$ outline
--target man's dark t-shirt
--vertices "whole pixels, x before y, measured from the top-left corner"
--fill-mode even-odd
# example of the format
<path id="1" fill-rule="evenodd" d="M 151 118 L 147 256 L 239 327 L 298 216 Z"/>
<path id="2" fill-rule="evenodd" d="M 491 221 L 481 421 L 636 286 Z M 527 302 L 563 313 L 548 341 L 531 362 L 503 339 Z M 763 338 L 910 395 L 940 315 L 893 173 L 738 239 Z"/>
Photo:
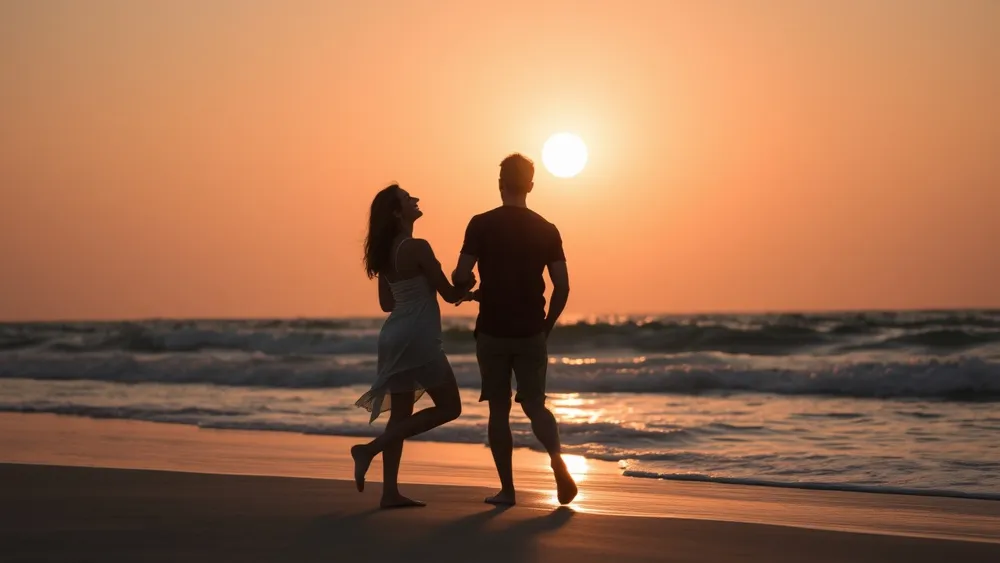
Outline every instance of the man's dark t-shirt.
<path id="1" fill-rule="evenodd" d="M 461 253 L 477 257 L 480 279 L 480 311 L 475 330 L 496 337 L 526 337 L 536 335 L 544 330 L 545 306 L 543 271 L 548 264 L 565 260 L 561 237 L 557 228 L 532 210 L 523 207 L 503 206 L 471 218 L 467 228 Z"/>

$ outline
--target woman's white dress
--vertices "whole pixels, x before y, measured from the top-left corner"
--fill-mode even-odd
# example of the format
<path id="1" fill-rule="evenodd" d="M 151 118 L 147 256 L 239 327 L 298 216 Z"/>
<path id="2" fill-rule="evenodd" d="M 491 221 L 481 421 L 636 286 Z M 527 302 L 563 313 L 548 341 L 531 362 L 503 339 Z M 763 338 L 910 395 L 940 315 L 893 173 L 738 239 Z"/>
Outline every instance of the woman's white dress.
<path id="1" fill-rule="evenodd" d="M 414 392 L 414 402 L 420 398 L 426 389 L 446 383 L 451 373 L 451 368 L 443 349 L 440 310 L 436 292 L 424 275 L 388 283 L 395 302 L 394 307 L 380 330 L 378 341 L 377 375 L 373 386 L 355 404 L 371 412 L 370 423 L 391 407 L 391 393 Z M 397 248 L 396 255 L 404 243 L 409 239 L 404 239 Z"/>

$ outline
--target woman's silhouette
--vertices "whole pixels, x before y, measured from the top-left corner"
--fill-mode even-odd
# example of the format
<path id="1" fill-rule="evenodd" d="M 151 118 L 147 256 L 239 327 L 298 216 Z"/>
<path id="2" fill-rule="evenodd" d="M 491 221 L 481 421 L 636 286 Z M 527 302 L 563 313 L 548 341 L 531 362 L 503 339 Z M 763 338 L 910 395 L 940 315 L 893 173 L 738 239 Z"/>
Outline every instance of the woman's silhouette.
<path id="1" fill-rule="evenodd" d="M 372 201 L 364 255 L 365 269 L 369 278 L 378 278 L 379 299 L 382 310 L 390 313 L 379 334 L 377 378 L 370 389 L 355 404 L 371 412 L 371 422 L 383 412 L 390 409 L 389 419 L 383 434 L 368 443 L 352 447 L 351 452 L 355 465 L 355 480 L 359 491 L 363 491 L 366 471 L 375 456 L 382 452 L 384 469 L 381 508 L 424 506 L 422 502 L 410 499 L 399 493 L 397 480 L 404 439 L 427 431 L 457 418 L 461 412 L 461 401 L 456 379 L 442 347 L 440 310 L 436 294 L 440 293 L 447 302 L 456 303 L 469 298 L 475 278 L 462 287 L 454 287 L 445 275 L 428 242 L 413 237 L 414 222 L 422 216 L 417 199 L 394 183 L 379 192 Z M 414 404 L 426 391 L 435 404 L 413 414 Z"/>

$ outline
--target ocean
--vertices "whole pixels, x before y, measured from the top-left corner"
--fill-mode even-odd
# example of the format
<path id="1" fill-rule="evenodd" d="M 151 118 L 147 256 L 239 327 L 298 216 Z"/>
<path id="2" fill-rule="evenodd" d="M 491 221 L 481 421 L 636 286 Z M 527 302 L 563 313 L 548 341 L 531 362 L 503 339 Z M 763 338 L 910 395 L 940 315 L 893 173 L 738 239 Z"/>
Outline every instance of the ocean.
<path id="1" fill-rule="evenodd" d="M 810 314 L 593 317 L 558 326 L 550 338 L 549 401 L 559 421 L 566 453 L 617 462 L 626 477 L 703 481 L 1000 499 L 1000 311 L 814 313 Z M 211 428 L 294 432 L 365 437 L 379 434 L 387 415 L 369 426 L 366 413 L 352 405 L 374 378 L 376 340 L 381 319 L 295 320 L 156 320 L 152 321 L 0 324 L 0 411 L 143 420 Z M 479 401 L 471 318 L 448 318 L 444 344 L 463 390 L 463 417 L 416 439 L 485 444 L 487 408 Z M 527 420 L 516 408 L 512 416 L 516 445 L 538 449 Z"/>

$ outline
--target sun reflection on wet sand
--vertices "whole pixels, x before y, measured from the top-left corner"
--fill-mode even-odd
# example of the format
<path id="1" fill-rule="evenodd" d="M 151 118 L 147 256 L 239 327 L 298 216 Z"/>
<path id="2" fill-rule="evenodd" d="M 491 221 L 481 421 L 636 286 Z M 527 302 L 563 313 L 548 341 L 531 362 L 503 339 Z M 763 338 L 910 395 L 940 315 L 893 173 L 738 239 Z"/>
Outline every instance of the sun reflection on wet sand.
<path id="1" fill-rule="evenodd" d="M 557 507 L 563 506 L 577 512 L 590 512 L 586 509 L 581 507 L 580 503 L 585 500 L 585 496 L 582 491 L 578 493 L 573 502 L 568 505 L 561 505 L 558 499 L 558 494 L 553 494 L 545 499 L 545 504 Z"/>
<path id="2" fill-rule="evenodd" d="M 572 454 L 562 454 L 562 458 L 574 480 L 579 484 L 587 480 L 587 476 L 591 469 L 590 462 L 585 458 L 581 456 Z M 554 493 L 546 499 L 545 503 L 555 506 L 560 506 L 557 495 Z M 571 505 L 575 509 L 577 504 L 585 499 L 585 496 L 581 489 Z"/>

